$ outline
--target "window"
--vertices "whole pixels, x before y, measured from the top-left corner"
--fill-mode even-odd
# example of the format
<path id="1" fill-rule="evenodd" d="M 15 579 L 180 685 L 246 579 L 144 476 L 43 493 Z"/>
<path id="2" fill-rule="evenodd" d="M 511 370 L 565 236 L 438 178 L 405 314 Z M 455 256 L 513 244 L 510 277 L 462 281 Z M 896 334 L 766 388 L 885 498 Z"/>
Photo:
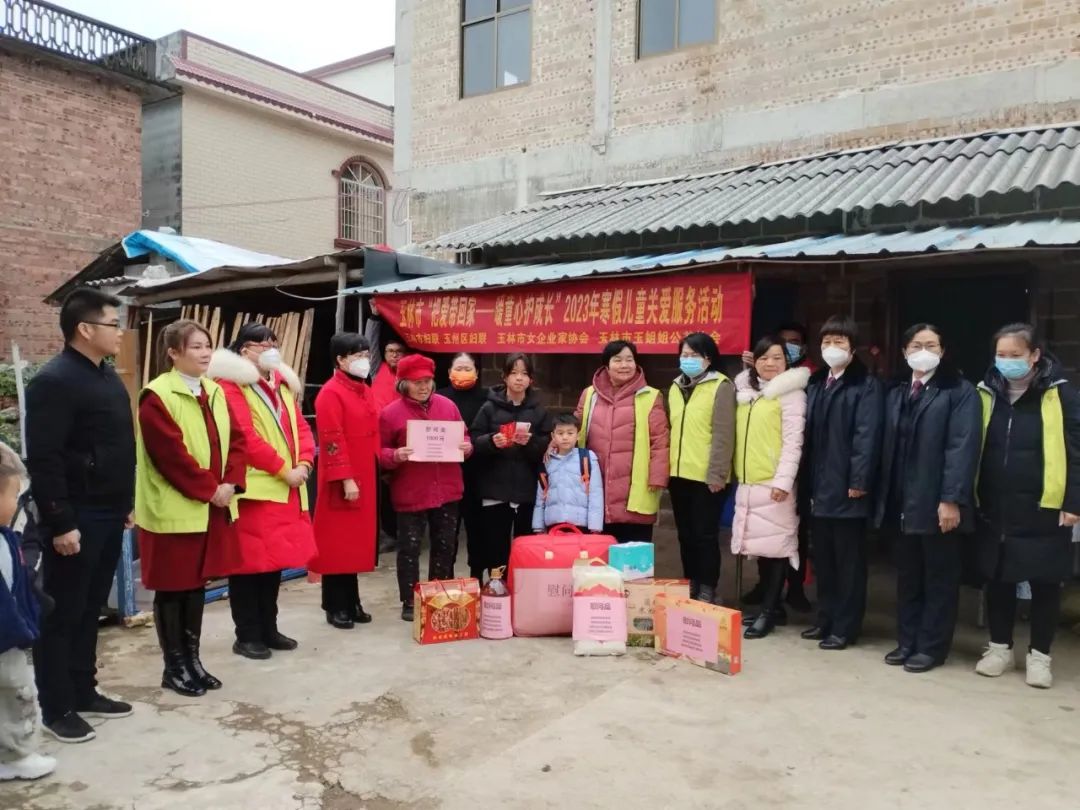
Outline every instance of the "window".
<path id="1" fill-rule="evenodd" d="M 379 170 L 363 159 L 353 158 L 344 163 L 337 173 L 339 184 L 338 198 L 339 204 L 339 214 L 338 241 L 351 245 L 360 244 L 372 245 L 385 243 L 386 184 Z"/>
<path id="2" fill-rule="evenodd" d="M 638 58 L 675 50 L 680 48 L 716 41 L 716 0 L 639 0 Z"/>
<path id="3" fill-rule="evenodd" d="M 462 0 L 461 79 L 461 95 L 465 97 L 486 93 L 501 88 L 513 86 L 530 81 L 531 57 L 531 0 Z"/>

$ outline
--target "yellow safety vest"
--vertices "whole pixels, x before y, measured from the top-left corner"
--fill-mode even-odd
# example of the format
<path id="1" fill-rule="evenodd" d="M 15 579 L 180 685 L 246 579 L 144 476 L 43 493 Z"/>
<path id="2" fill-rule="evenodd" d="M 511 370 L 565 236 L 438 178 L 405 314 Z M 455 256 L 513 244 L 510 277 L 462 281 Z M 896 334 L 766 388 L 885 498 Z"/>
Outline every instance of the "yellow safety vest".
<path id="1" fill-rule="evenodd" d="M 688 400 L 684 399 L 683 394 L 677 383 L 671 386 L 668 398 L 671 427 L 670 463 L 672 476 L 706 483 L 712 441 L 712 424 L 715 401 L 719 384 L 729 381 L 727 377 L 718 373 L 717 377 L 700 383 L 695 386 Z"/>
<path id="2" fill-rule="evenodd" d="M 187 498 L 172 486 L 154 465 L 146 450 L 140 430 L 137 436 L 137 460 L 135 506 L 137 525 L 154 533 L 198 533 L 206 531 L 209 523 L 209 504 Z M 198 400 L 174 369 L 155 378 L 144 388 L 143 393 L 152 392 L 158 396 L 181 431 L 185 447 L 198 464 L 205 468 L 210 468 L 211 448 L 203 412 Z M 203 377 L 202 384 L 207 394 L 218 435 L 222 468 L 219 473 L 223 473 L 230 441 L 230 420 L 224 392 L 216 382 Z M 230 510 L 235 514 L 235 499 Z"/>
<path id="3" fill-rule="evenodd" d="M 772 480 L 775 476 L 782 449 L 782 424 L 781 405 L 778 399 L 769 399 L 763 396 L 749 403 L 739 403 L 736 412 L 736 439 L 734 459 L 734 474 L 740 483 L 755 484 Z M 753 441 L 748 443 L 752 433 Z"/>
<path id="4" fill-rule="evenodd" d="M 1061 509 L 1064 499 L 1066 484 L 1067 459 L 1063 412 L 1059 393 L 1056 387 L 1051 387 L 1044 392 L 1041 399 L 1041 411 L 1043 434 L 1043 469 L 1044 481 L 1040 507 L 1048 509 Z M 984 448 L 986 437 L 995 402 L 995 393 L 981 382 L 978 387 L 982 403 L 982 444 Z"/>
<path id="5" fill-rule="evenodd" d="M 651 443 L 649 424 L 649 417 L 659 395 L 659 390 L 645 385 L 635 393 L 634 408 L 635 422 L 630 489 L 627 504 L 627 511 L 645 515 L 655 515 L 659 510 L 661 493 L 650 488 L 648 484 Z M 593 409 L 597 395 L 594 386 L 586 388 L 582 417 L 582 429 L 578 443 L 579 448 L 585 448 Z"/>
<path id="6" fill-rule="evenodd" d="M 286 437 L 278 420 L 267 404 L 254 389 L 254 385 L 242 385 L 241 389 L 249 407 L 255 432 L 273 447 L 278 454 L 292 466 L 299 465 L 299 448 L 298 411 L 293 393 L 285 384 L 279 388 L 280 401 L 285 410 L 294 440 L 295 453 L 290 451 Z M 247 466 L 245 492 L 238 497 L 245 499 L 288 503 L 290 495 L 290 486 L 275 473 L 270 473 Z M 306 486 L 300 486 L 299 491 L 302 509 L 308 511 L 308 495 Z"/>

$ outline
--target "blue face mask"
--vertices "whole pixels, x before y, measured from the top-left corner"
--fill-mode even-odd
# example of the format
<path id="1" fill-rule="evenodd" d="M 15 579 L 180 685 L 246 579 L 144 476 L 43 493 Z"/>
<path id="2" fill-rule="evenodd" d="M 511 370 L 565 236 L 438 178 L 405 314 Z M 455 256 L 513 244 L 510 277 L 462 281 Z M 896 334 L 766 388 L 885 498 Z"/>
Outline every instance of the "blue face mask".
<path id="1" fill-rule="evenodd" d="M 1022 378 L 1028 374 L 1031 369 L 1031 366 L 1028 361 L 1022 358 L 1009 358 L 997 357 L 995 360 L 995 366 L 1001 375 L 1008 380 L 1017 380 Z"/>
<path id="2" fill-rule="evenodd" d="M 804 347 L 801 345 L 788 342 L 784 344 L 785 353 L 787 357 L 789 364 L 794 364 L 800 361 L 804 354 Z"/>
<path id="3" fill-rule="evenodd" d="M 704 363 L 702 359 L 698 357 L 682 357 L 680 360 L 680 369 L 683 374 L 690 378 L 698 377 L 704 371 Z"/>

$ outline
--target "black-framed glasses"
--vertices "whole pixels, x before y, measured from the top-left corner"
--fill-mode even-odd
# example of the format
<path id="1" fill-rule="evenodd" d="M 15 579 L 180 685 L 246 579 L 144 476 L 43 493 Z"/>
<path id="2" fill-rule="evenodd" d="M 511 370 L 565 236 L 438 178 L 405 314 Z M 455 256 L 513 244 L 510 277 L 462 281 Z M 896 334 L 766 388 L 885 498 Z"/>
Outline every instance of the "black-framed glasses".
<path id="1" fill-rule="evenodd" d="M 121 329 L 122 327 L 119 321 L 115 322 L 105 322 L 87 321 L 83 321 L 83 323 L 117 329 Z"/>

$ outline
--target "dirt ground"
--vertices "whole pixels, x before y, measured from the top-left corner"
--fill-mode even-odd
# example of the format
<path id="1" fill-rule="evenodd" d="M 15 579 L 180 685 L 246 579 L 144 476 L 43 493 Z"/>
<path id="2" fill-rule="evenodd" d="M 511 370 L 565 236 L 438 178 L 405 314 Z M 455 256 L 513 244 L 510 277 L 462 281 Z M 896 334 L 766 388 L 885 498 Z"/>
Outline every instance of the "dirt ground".
<path id="1" fill-rule="evenodd" d="M 364 604 L 375 616 L 375 623 L 346 632 L 329 628 L 319 610 L 319 587 L 298 581 L 283 589 L 281 629 L 301 640 L 300 650 L 257 663 L 232 655 L 228 605 L 220 602 L 207 607 L 204 660 L 226 687 L 201 699 L 184 699 L 159 689 L 160 664 L 153 628 L 104 630 L 100 674 L 105 690 L 137 704 L 134 717 L 97 724 L 98 739 L 79 746 L 44 745 L 61 761 L 56 775 L 38 783 L 0 786 L 0 807 L 25 810 L 198 808 L 448 810 L 488 807 L 659 808 L 949 808 L 1037 803 L 1040 808 L 1077 808 L 1075 753 L 1080 745 L 1080 640 L 1063 628 L 1054 654 L 1055 688 L 1041 692 L 1025 686 L 1021 670 L 992 681 L 971 672 L 984 638 L 975 627 L 974 599 L 966 597 L 958 643 L 947 666 L 928 675 L 910 675 L 881 663 L 892 642 L 890 573 L 877 568 L 867 635 L 856 648 L 829 654 L 798 638 L 800 617 L 765 640 L 745 643 L 743 674 L 730 678 L 640 650 L 618 659 L 577 659 L 567 638 L 476 641 L 419 647 L 398 615 L 392 564 L 362 580 Z M 660 575 L 674 575 L 670 541 L 661 541 Z"/>

